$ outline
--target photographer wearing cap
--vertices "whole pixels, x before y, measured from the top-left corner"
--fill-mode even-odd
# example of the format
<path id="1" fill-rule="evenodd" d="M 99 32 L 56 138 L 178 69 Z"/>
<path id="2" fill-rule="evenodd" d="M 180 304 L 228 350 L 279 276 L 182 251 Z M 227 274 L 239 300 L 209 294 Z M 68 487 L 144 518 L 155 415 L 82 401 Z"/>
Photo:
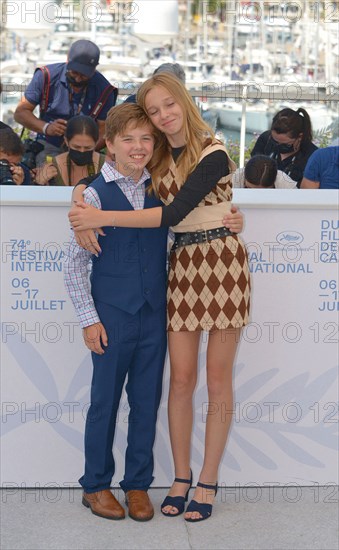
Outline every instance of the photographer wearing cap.
<path id="1" fill-rule="evenodd" d="M 28 185 L 32 184 L 29 169 L 21 163 L 22 158 L 24 151 L 24 147 L 18 135 L 14 131 L 9 128 L 0 129 L 0 185 Z"/>
<path id="2" fill-rule="evenodd" d="M 97 122 L 99 129 L 99 140 L 97 146 L 97 151 L 103 147 L 104 122 L 108 111 L 115 104 L 117 96 L 117 89 L 100 73 L 95 69 L 99 63 L 100 50 L 94 43 L 88 40 L 79 40 L 71 45 L 66 63 L 57 63 L 37 68 L 14 114 L 15 121 L 33 131 L 37 132 L 38 141 L 44 145 L 44 150 L 37 154 L 37 164 L 41 165 L 48 155 L 55 156 L 63 151 L 62 147 L 67 120 L 77 115 L 85 115 L 90 116 Z M 40 112 L 39 118 L 32 113 L 39 104 Z"/>

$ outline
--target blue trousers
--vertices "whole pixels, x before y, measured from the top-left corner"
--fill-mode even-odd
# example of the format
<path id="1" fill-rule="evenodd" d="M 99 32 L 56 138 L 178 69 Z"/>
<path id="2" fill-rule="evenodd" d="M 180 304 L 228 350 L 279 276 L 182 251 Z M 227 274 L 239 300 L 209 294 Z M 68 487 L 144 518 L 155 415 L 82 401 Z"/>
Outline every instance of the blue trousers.
<path id="1" fill-rule="evenodd" d="M 125 492 L 132 489 L 147 490 L 153 480 L 153 448 L 157 415 L 161 395 L 163 371 L 167 345 L 166 322 L 166 305 L 154 312 L 147 303 L 133 316 L 108 304 L 96 303 L 96 309 L 108 335 L 108 345 L 103 355 L 92 353 L 93 373 L 91 388 L 91 402 L 86 421 L 85 434 L 85 471 L 79 482 L 88 494 L 109 488 L 115 471 L 115 463 L 112 450 L 117 420 L 117 415 L 123 387 L 127 376 L 126 390 L 130 409 L 128 420 L 128 431 L 124 478 L 119 484 Z"/>

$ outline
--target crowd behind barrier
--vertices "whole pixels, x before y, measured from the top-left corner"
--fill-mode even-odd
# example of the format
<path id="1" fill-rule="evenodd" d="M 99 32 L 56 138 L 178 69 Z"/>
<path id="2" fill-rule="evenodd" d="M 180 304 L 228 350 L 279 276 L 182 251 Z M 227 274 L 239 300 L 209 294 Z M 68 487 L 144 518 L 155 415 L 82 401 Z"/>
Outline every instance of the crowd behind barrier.
<path id="1" fill-rule="evenodd" d="M 63 154 L 68 145 L 65 136 L 67 120 L 79 114 L 92 117 L 98 124 L 99 135 L 95 145 L 96 151 L 104 147 L 104 121 L 110 108 L 116 103 L 118 92 L 124 92 L 112 86 L 96 69 L 100 58 L 100 49 L 91 40 L 78 40 L 70 46 L 66 62 L 36 68 L 31 82 L 21 90 L 24 94 L 14 113 L 14 119 L 24 127 L 36 133 L 36 139 L 25 139 L 25 153 L 22 162 L 30 171 L 31 182 L 25 177 L 24 182 L 42 185 L 74 185 L 85 175 L 91 175 L 99 170 L 98 159 L 86 163 L 88 174 L 84 174 L 82 160 L 78 157 L 86 155 L 86 150 L 77 148 L 77 161 L 71 153 Z M 246 178 L 246 169 L 244 183 L 238 183 L 237 177 L 233 180 L 240 185 L 255 187 L 287 187 L 291 185 L 287 179 L 281 181 L 280 172 L 288 175 L 298 188 L 338 188 L 337 177 L 337 153 L 329 152 L 334 164 L 331 174 L 319 164 L 316 174 L 311 170 L 311 176 L 301 185 L 305 168 L 309 158 L 318 148 L 313 142 L 311 117 L 305 109 L 296 105 L 296 109 L 284 108 L 274 115 L 270 129 L 259 136 L 251 152 L 251 156 L 266 155 L 277 163 L 271 170 L 279 170 L 279 177 L 268 177 L 269 172 L 266 163 L 265 173 L 260 173 L 259 160 L 256 170 L 259 176 L 253 179 L 254 169 L 250 179 Z M 211 82 L 204 82 L 200 90 L 190 90 L 191 95 L 198 98 L 200 105 L 209 98 L 225 98 L 232 97 L 242 102 L 242 111 L 239 149 L 239 169 L 244 167 L 244 134 L 246 127 L 246 102 L 253 99 L 278 97 L 282 94 L 283 99 L 290 99 L 292 83 L 287 83 L 281 91 L 279 84 L 273 84 L 267 91 L 255 83 L 236 82 L 218 86 Z M 301 102 L 309 99 L 334 102 L 338 101 L 338 90 L 330 82 L 322 86 L 296 86 L 292 91 Z M 185 84 L 185 71 L 179 63 L 165 63 L 156 68 L 153 74 L 164 71 L 172 73 Z M 136 93 L 131 93 L 124 101 L 136 102 Z M 12 184 L 24 183 L 17 178 Z M 39 116 L 33 113 L 39 105 Z M 59 161 L 52 160 L 59 154 Z M 88 149 L 87 161 L 90 154 Z"/>

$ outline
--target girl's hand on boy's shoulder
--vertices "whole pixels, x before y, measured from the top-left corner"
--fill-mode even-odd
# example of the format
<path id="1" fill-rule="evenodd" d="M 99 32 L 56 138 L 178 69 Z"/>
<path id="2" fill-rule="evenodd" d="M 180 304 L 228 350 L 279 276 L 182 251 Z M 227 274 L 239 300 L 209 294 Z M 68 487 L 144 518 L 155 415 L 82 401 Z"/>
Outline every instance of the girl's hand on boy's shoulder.
<path id="1" fill-rule="evenodd" d="M 107 347 L 108 343 L 108 339 L 106 331 L 102 323 L 98 322 L 83 329 L 83 335 L 85 343 L 88 349 L 92 350 L 91 351 L 100 355 L 104 354 L 105 349 L 104 351 L 103 347 Z"/>
<path id="2" fill-rule="evenodd" d="M 102 220 L 103 211 L 89 204 L 80 201 L 74 201 L 74 205 L 69 212 L 68 215 L 70 222 L 74 230 L 78 230 L 93 229 L 99 228 L 103 225 Z"/>

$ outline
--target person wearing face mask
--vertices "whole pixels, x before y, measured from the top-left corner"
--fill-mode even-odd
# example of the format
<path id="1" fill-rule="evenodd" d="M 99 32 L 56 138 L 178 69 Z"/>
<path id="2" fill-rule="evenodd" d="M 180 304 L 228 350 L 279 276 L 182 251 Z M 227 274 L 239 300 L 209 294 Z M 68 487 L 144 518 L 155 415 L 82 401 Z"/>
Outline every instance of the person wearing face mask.
<path id="1" fill-rule="evenodd" d="M 99 63 L 100 51 L 96 44 L 88 40 L 78 40 L 71 45 L 66 63 L 58 63 L 37 68 L 31 81 L 28 85 L 23 98 L 18 105 L 14 114 L 15 120 L 23 126 L 37 133 L 37 140 L 44 145 L 44 150 L 37 155 L 37 166 L 43 165 L 47 156 L 55 156 L 63 151 L 63 142 L 67 121 L 74 116 L 79 115 L 91 116 L 98 123 L 99 137 L 96 147 L 99 151 L 104 145 L 104 122 L 110 108 L 115 105 L 117 97 L 117 91 L 96 68 Z M 40 113 L 38 118 L 33 112 L 38 105 Z"/>
<path id="2" fill-rule="evenodd" d="M 96 123 L 90 116 L 75 116 L 67 122 L 64 140 L 69 151 L 52 158 L 52 161 L 45 164 L 37 169 L 36 178 L 36 183 L 41 185 L 72 186 L 76 185 L 80 180 L 88 176 L 92 176 L 98 173 L 105 161 L 105 156 L 94 151 L 99 137 L 99 131 Z"/>
<path id="3" fill-rule="evenodd" d="M 302 179 L 304 170 L 308 160 L 312 153 L 317 150 L 317 146 L 312 142 L 312 127 L 309 115 L 305 109 L 299 107 L 296 111 L 290 108 L 284 108 L 274 116 L 270 130 L 265 132 L 260 135 L 251 153 L 252 157 L 259 154 L 267 155 L 276 160 L 278 169 L 286 174 L 293 180 L 297 182 L 299 188 Z"/>

